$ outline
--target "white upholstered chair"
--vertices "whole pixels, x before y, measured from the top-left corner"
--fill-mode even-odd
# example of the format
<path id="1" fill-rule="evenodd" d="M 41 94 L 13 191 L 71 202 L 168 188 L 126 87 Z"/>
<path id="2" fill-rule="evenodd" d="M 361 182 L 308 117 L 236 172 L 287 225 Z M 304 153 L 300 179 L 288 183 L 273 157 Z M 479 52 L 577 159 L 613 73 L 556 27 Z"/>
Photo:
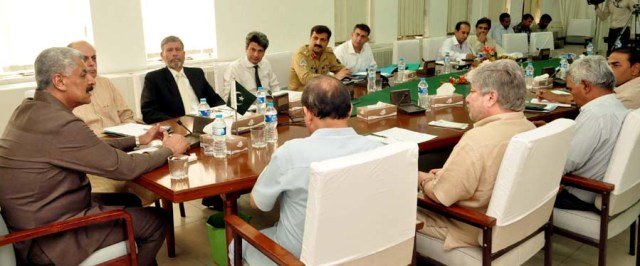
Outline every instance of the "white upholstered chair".
<path id="1" fill-rule="evenodd" d="M 233 231 L 235 250 L 240 250 L 241 237 L 279 265 L 344 265 L 407 265 L 412 261 L 416 224 L 415 195 L 417 187 L 417 171 L 418 147 L 413 143 L 393 143 L 373 150 L 311 164 L 306 217 L 301 256 L 299 260 L 238 217 L 234 215 L 225 217 L 228 226 Z M 241 252 L 236 252 L 235 265 L 241 265 Z"/>
<path id="2" fill-rule="evenodd" d="M 392 64 L 397 64 L 400 58 L 403 58 L 406 64 L 413 63 L 417 63 L 421 62 L 420 47 L 420 39 L 414 39 L 412 40 L 405 40 L 395 41 L 393 45 L 392 60 Z"/>
<path id="3" fill-rule="evenodd" d="M 599 252 L 599 265 L 606 265 L 606 256 L 607 240 L 619 234 L 630 226 L 630 248 L 629 253 L 636 256 L 636 265 L 640 265 L 638 257 L 640 250 L 637 238 L 637 221 L 640 215 L 640 108 L 629 113 L 625 119 L 603 181 L 594 180 L 572 175 L 566 175 L 562 180 L 563 184 L 598 193 L 595 203 L 601 213 L 561 209 L 554 209 L 553 221 L 554 225 L 554 231 L 561 235 L 566 236 L 598 248 Z"/>
<path id="4" fill-rule="evenodd" d="M 447 38 L 447 36 L 443 36 L 439 37 L 434 37 L 426 38 L 422 40 L 422 51 L 423 59 L 426 61 L 432 61 L 436 60 L 440 57 L 439 56 L 438 52 L 443 43 Z"/>
<path id="5" fill-rule="evenodd" d="M 292 56 L 292 51 L 284 51 L 286 52 L 281 52 L 269 54 L 265 55 L 265 58 L 270 62 L 272 69 L 276 76 L 280 84 L 281 88 L 287 87 L 289 81 L 290 71 Z"/>
<path id="6" fill-rule="evenodd" d="M 214 66 L 214 90 L 226 103 L 229 99 L 229 94 L 230 88 L 225 88 L 224 81 L 224 76 L 227 69 L 231 62 L 217 62 Z"/>
<path id="7" fill-rule="evenodd" d="M 516 33 L 512 34 L 503 34 L 503 47 L 506 53 L 512 53 L 517 52 L 521 53 L 525 55 L 529 52 L 529 46 L 527 37 L 527 33 Z"/>
<path id="8" fill-rule="evenodd" d="M 539 50 L 543 49 L 547 49 L 554 50 L 554 40 L 553 33 L 551 32 L 532 32 L 530 36 L 530 53 L 534 54 L 538 52 Z"/>
<path id="9" fill-rule="evenodd" d="M 137 257 L 136 252 L 130 252 L 130 247 L 135 247 L 135 242 L 132 223 L 130 215 L 125 210 L 113 210 L 93 215 L 72 219 L 18 232 L 9 233 L 3 218 L 0 215 L 0 265 L 11 266 L 17 264 L 15 254 L 13 248 L 13 243 L 32 239 L 99 223 L 122 219 L 126 220 L 126 231 L 128 239 L 95 251 L 92 255 L 79 264 L 82 266 L 97 265 L 137 265 Z"/>
<path id="10" fill-rule="evenodd" d="M 458 248 L 448 251 L 443 250 L 444 241 L 422 234 L 417 234 L 417 252 L 421 255 L 448 265 L 520 265 L 537 253 L 544 245 L 545 253 L 545 265 L 551 265 L 551 233 L 550 218 L 557 193 L 560 186 L 560 181 L 570 142 L 574 135 L 574 121 L 567 119 L 558 119 L 544 126 L 515 135 L 508 144 L 493 190 L 492 196 L 486 214 L 477 212 L 455 205 L 447 207 L 428 199 L 418 197 L 418 205 L 431 211 L 469 224 L 482 229 L 482 234 L 478 239 L 479 247 L 470 247 Z"/>

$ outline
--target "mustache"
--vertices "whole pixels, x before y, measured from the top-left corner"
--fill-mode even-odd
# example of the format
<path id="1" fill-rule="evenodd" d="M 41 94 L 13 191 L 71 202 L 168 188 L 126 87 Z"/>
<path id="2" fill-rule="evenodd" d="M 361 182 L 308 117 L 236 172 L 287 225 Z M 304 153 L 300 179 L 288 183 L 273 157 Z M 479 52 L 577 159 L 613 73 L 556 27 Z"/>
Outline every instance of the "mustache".
<path id="1" fill-rule="evenodd" d="M 93 91 L 94 90 L 94 86 L 90 86 L 86 88 L 86 91 L 87 93 Z"/>
<path id="2" fill-rule="evenodd" d="M 322 48 L 324 47 L 318 44 L 314 44 L 314 47 L 321 48 Z"/>

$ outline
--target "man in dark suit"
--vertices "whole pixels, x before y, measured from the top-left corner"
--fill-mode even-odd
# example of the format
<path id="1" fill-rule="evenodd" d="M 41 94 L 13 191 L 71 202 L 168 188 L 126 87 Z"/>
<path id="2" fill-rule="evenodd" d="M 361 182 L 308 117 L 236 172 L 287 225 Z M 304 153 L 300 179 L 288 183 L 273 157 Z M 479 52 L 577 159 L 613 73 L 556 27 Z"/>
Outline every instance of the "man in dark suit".
<path id="1" fill-rule="evenodd" d="M 118 180 L 132 180 L 144 173 L 165 164 L 168 156 L 183 154 L 189 145 L 181 135 L 163 133 L 163 146 L 156 151 L 146 154 L 128 154 L 119 149 L 132 148 L 136 143 L 145 144 L 151 141 L 159 131 L 159 126 L 155 126 L 139 138 L 129 137 L 114 139 L 99 139 L 86 124 L 72 113 L 73 108 L 91 102 L 91 93 L 96 80 L 89 74 L 81 53 L 74 49 L 63 47 L 45 49 L 35 60 L 35 74 L 37 87 L 34 98 L 25 100 L 16 108 L 0 139 L 0 203 L 2 214 L 10 231 L 17 231 L 34 228 L 51 223 L 94 214 L 124 207 L 106 206 L 91 196 L 91 188 L 86 172 Z M 77 265 L 98 249 L 117 243 L 125 239 L 123 223 L 118 220 L 17 243 L 14 246 L 21 259 L 30 265 Z M 152 265 L 165 236 L 165 215 L 160 208 L 125 208 L 132 220 L 140 265 Z"/>
<path id="2" fill-rule="evenodd" d="M 195 68 L 183 67 L 185 55 L 183 42 L 177 36 L 167 36 L 161 43 L 162 52 L 161 56 L 167 67 L 147 73 L 141 97 L 141 109 L 144 122 L 148 124 L 163 121 L 172 118 L 182 116 L 188 113 L 196 106 L 201 98 L 206 98 L 207 102 L 211 107 L 225 104 L 224 100 L 218 95 L 215 92 L 205 78 L 203 70 L 199 68 Z"/>

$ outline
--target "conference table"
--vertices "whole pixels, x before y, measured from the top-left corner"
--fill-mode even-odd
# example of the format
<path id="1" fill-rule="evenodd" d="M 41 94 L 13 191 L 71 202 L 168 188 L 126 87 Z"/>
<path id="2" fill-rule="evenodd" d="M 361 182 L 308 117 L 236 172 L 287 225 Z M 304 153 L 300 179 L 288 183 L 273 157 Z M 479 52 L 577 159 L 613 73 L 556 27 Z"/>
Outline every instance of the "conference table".
<path id="1" fill-rule="evenodd" d="M 167 164 L 143 175 L 134 181 L 162 197 L 162 207 L 168 212 L 167 250 L 169 257 L 175 257 L 175 240 L 173 218 L 173 204 L 222 194 L 224 201 L 224 215 L 237 213 L 237 200 L 239 196 L 250 191 L 262 171 L 269 162 L 271 156 L 277 147 L 292 139 L 308 137 L 310 134 L 303 124 L 289 123 L 288 116 L 280 115 L 278 130 L 279 138 L 277 143 L 270 144 L 265 148 L 253 148 L 249 147 L 247 151 L 228 156 L 224 159 L 205 156 L 200 147 L 190 148 L 189 153 L 195 153 L 199 159 L 189 165 L 189 178 L 179 181 L 171 180 Z M 460 106 L 435 109 L 429 112 L 411 115 L 399 113 L 395 116 L 374 121 L 368 121 L 355 117 L 355 108 L 372 104 L 380 101 L 389 103 L 390 90 L 410 89 L 413 101 L 417 101 L 417 80 L 411 80 L 358 98 L 353 101 L 354 110 L 353 116 L 349 119 L 349 124 L 358 134 L 365 135 L 396 127 L 437 136 L 436 138 L 418 144 L 421 154 L 454 146 L 466 131 L 473 125 L 464 106 Z M 558 118 L 574 118 L 578 112 L 576 107 L 566 108 L 559 107 L 555 110 L 547 113 L 524 113 L 529 120 L 551 121 Z M 440 119 L 471 124 L 466 130 L 429 126 L 428 122 Z M 465 72 L 463 72 L 428 77 L 429 94 L 435 94 L 435 90 L 451 76 L 458 76 Z M 187 131 L 176 124 L 177 118 L 166 121 L 160 124 L 171 126 L 175 133 L 187 135 Z M 560 60 L 552 60 L 536 62 L 537 75 L 541 66 L 558 64 Z M 194 117 L 187 116 L 179 118 L 187 128 L 192 128 Z M 456 85 L 456 92 L 464 95 L 468 94 L 469 84 Z M 231 233 L 227 229 L 227 242 L 231 241 Z M 249 139 L 249 134 L 241 134 Z"/>

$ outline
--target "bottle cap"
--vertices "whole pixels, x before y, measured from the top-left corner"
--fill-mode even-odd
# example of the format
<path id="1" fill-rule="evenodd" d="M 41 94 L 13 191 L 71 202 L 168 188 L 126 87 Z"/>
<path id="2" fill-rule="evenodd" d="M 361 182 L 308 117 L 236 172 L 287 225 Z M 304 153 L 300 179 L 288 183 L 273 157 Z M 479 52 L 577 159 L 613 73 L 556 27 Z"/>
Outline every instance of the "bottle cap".
<path id="1" fill-rule="evenodd" d="M 273 102 L 267 102 L 267 107 L 274 107 Z"/>
<path id="2" fill-rule="evenodd" d="M 222 114 L 220 113 L 216 114 L 215 117 L 216 119 L 221 118 L 222 118 Z"/>

